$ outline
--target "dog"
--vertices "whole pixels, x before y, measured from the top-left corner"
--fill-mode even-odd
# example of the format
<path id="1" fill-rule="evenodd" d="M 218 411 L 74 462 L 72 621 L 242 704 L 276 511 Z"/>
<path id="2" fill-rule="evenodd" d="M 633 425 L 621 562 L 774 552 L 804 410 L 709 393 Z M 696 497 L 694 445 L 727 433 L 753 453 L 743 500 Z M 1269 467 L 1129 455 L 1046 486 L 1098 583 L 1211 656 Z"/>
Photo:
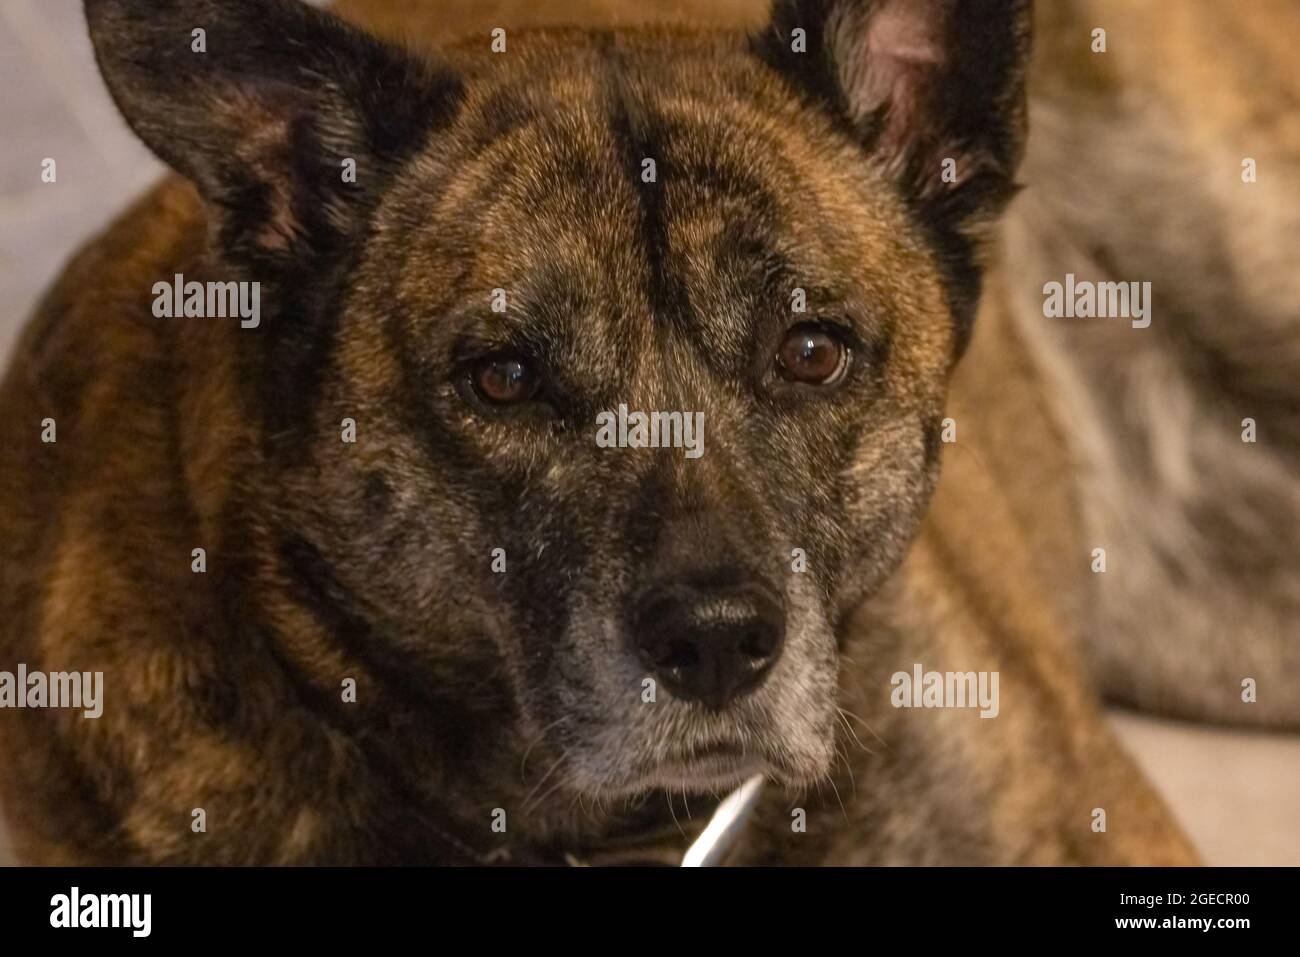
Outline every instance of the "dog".
<path id="1" fill-rule="evenodd" d="M 105 675 L 101 718 L 57 708 L 0 709 L 4 805 L 21 859 L 33 863 L 675 863 L 717 797 L 760 774 L 770 782 L 730 859 L 739 864 L 1194 864 L 1196 852 L 1101 719 L 1101 695 L 1178 713 L 1269 724 L 1295 712 L 1270 678 L 1296 666 L 1273 632 L 1248 655 L 1269 701 L 1238 705 L 1238 658 L 1220 653 L 1191 666 L 1167 655 L 1170 638 L 1123 644 L 1146 625 L 1196 624 L 1194 641 L 1208 644 L 1225 582 L 1180 606 L 1178 569 L 1133 515 L 1162 472 L 1094 476 L 1109 448 L 1146 449 L 1098 409 L 1084 436 L 1065 424 L 1124 397 L 1061 368 L 1065 327 L 1050 326 L 1024 283 L 1073 261 L 1041 236 L 1073 236 L 1096 264 L 1131 249 L 1072 208 L 1071 178 L 1014 202 L 1030 116 L 1026 84 L 1056 92 L 1043 124 L 1077 104 L 1065 65 L 1030 61 L 1034 14 L 1027 0 L 783 0 L 643 10 L 632 4 L 561 5 L 353 2 L 324 13 L 292 0 L 86 0 L 87 20 L 103 77 L 128 124 L 177 172 L 75 258 L 26 331 L 5 382 L 0 465 L 0 662 Z M 598 417 L 623 408 L 702 424 L 703 452 L 596 442 Z M 258 321 L 208 315 L 210 298 L 167 318 L 155 298 L 189 287 L 257 289 Z M 1264 391 L 1257 414 L 1278 413 L 1267 466 L 1243 465 L 1261 488 L 1285 488 L 1289 394 Z M 996 701 L 955 708 L 927 675 L 995 677 Z M 1197 546 L 1228 541 L 1225 506 L 1196 502 Z M 1066 14 L 1038 12 L 1040 44 L 1088 43 Z M 1253 621 L 1277 622 L 1296 579 L 1280 574 Z M 1052 169 L 1072 141 L 1029 144 L 1027 172 Z M 1106 343 L 1090 340 L 1082 359 L 1122 377 Z M 1126 77 L 1087 101 L 1102 124 Z M 1227 332 L 1194 323 L 1194 346 L 1225 346 Z M 1089 570 L 1093 546 L 1109 548 L 1115 571 Z M 1258 559 L 1288 570 L 1280 537 Z M 1282 378 L 1290 357 L 1270 351 L 1261 358 Z"/>

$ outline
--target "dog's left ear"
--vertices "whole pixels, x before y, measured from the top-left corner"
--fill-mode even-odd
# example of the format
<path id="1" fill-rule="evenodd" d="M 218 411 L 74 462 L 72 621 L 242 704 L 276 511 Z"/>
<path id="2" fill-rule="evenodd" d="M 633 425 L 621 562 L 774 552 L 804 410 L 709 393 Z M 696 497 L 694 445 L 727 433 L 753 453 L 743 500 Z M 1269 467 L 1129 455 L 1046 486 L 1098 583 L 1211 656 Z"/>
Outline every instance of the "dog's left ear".
<path id="1" fill-rule="evenodd" d="M 893 177 L 945 254 L 945 264 L 961 281 L 978 283 L 978 258 L 988 226 L 1015 193 L 1014 176 L 1022 155 L 1025 135 L 1025 75 L 1030 46 L 1032 0 L 775 0 L 770 25 L 754 39 L 758 54 L 805 95 L 836 115 Z"/>
<path id="2" fill-rule="evenodd" d="M 334 16 L 293 0 L 85 0 L 87 20 L 99 67 L 122 114 L 145 143 L 167 163 L 193 181 L 212 208 L 221 247 L 233 256 L 271 262 L 299 259 L 332 244 L 343 246 L 361 205 L 372 199 L 402 160 L 455 112 L 461 91 L 460 81 L 448 68 L 375 39 Z"/>

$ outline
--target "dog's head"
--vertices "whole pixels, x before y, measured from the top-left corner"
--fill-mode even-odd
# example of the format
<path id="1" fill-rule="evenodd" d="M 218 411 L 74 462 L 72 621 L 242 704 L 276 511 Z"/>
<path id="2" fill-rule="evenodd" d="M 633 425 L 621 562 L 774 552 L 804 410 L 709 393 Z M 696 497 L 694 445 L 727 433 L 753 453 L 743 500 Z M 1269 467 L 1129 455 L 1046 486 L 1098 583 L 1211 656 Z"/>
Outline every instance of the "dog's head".
<path id="1" fill-rule="evenodd" d="M 399 50 L 291 0 L 87 0 L 89 19 L 104 76 L 129 122 L 210 204 L 214 254 L 230 275 L 263 282 L 267 318 L 245 337 L 265 443 L 266 488 L 286 560 L 304 570 L 408 683 L 507 702 L 495 734 L 506 752 L 536 746 L 552 757 L 553 780 L 566 792 L 610 798 L 660 787 L 717 789 L 758 771 L 795 784 L 825 775 L 833 757 L 839 621 L 899 563 L 934 483 L 946 380 L 970 333 L 986 229 L 1010 195 L 1022 138 L 1028 0 L 778 0 L 769 26 L 754 36 L 666 30 L 487 34 L 437 54 Z"/>

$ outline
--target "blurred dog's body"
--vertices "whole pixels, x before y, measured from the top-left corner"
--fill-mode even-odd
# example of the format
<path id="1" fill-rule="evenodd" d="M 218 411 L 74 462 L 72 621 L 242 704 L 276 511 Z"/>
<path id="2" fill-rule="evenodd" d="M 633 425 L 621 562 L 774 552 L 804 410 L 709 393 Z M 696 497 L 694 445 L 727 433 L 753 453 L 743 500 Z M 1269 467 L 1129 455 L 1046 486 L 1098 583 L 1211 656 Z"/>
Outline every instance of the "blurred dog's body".
<path id="1" fill-rule="evenodd" d="M 1031 81 L 1031 138 L 1022 180 L 1028 186 L 1005 221 L 1006 311 L 1015 318 L 1066 449 L 1077 535 L 1037 548 L 1049 570 L 1051 557 L 1107 549 L 1108 572 L 1094 576 L 1078 566 L 1049 572 L 1104 694 L 1118 702 L 1157 713 L 1243 725 L 1300 727 L 1300 285 L 1300 73 L 1293 54 L 1300 39 L 1300 8 L 1283 0 L 1239 4 L 1102 2 L 1040 4 L 1036 68 Z M 1152 282 L 1155 310 L 1150 328 L 1134 330 L 1126 321 L 1044 319 L 1041 283 L 1071 274 L 1091 280 Z M 1108 52 L 1096 55 L 1078 39 L 1106 27 Z M 1050 534 L 1059 524 L 1026 515 L 1027 526 Z"/>
<path id="2" fill-rule="evenodd" d="M 1144 709 L 1236 723 L 1283 725 L 1300 713 L 1300 661 L 1286 628 L 1297 603 L 1297 370 L 1295 272 L 1283 268 L 1298 226 L 1279 197 L 1300 178 L 1300 136 L 1276 127 L 1296 84 L 1268 38 L 1297 38 L 1297 12 L 1280 2 L 1247 21 L 1199 2 L 1150 5 L 1145 15 L 1043 3 L 1025 192 L 1008 213 L 1002 257 L 989 274 L 973 339 L 952 383 L 948 407 L 956 429 L 929 512 L 902 566 L 847 624 L 839 701 L 845 712 L 844 754 L 821 796 L 769 793 L 737 860 L 788 863 L 1183 863 L 1195 858 L 1175 826 L 1105 727 L 1081 661 L 1089 658 L 1102 693 Z M 495 840 L 520 859 L 562 852 L 597 858 L 625 832 L 642 839 L 641 815 L 595 809 L 553 815 L 533 830 L 525 808 L 512 809 L 510 838 L 474 838 L 465 827 L 501 800 L 493 792 L 450 796 L 445 835 L 377 747 L 373 756 L 348 727 L 331 728 L 324 748 L 298 708 L 291 722 L 262 714 L 250 740 L 231 730 L 218 672 L 262 667 L 257 647 L 196 644 L 173 658 L 174 636 L 158 634 L 158 646 L 119 659 L 118 683 L 142 714 L 130 720 L 111 711 L 94 727 L 29 712 L 0 738 L 8 768 L 4 802 L 21 855 L 38 862 L 472 860 Z M 110 588 L 93 546 L 107 510 L 152 529 L 135 547 L 189 551 L 175 527 L 207 515 L 232 486 L 222 471 L 239 429 L 223 424 L 211 435 L 154 436 L 193 483 L 194 503 L 168 501 L 144 513 L 115 487 L 75 491 L 79 453 L 22 451 L 0 463 L 6 497 L 26 504 L 5 521 L 5 653 L 82 668 L 88 650 L 158 613 L 133 588 L 182 589 L 189 568 L 160 573 L 147 553 Z M 50 396 L 131 409 L 130 377 L 111 383 L 87 350 L 96 317 L 74 303 L 83 288 L 111 304 L 203 248 L 201 207 L 189 187 L 171 182 L 77 261 L 25 340 L 5 387 L 7 444 L 26 443 Z M 609 27 L 646 20 L 642 2 L 566 5 L 352 0 L 341 11 L 389 34 L 428 41 L 559 22 Z M 1002 713 L 992 721 L 961 710 L 919 712 L 888 707 L 889 675 L 914 665 L 1001 673 Z M 1120 320 L 1045 319 L 1042 284 L 1066 275 L 1154 283 L 1154 322 L 1144 330 Z M 763 3 L 670 4 L 662 19 L 750 29 L 764 22 Z M 420 751 L 442 793 L 463 790 L 486 729 L 463 740 L 457 765 Z M 208 605 L 188 606 L 177 628 L 198 636 L 224 627 Z M 169 361 L 138 327 L 115 335 L 113 348 Z M 193 420 L 222 423 L 217 392 L 178 400 Z M 1241 99 L 1208 97 L 1249 62 L 1259 78 Z M 111 473 L 117 482 L 145 481 L 160 462 L 144 458 Z M 190 832 L 190 809 L 206 804 L 213 818 L 210 838 Z M 1088 52 L 1093 19 L 1109 29 L 1109 53 Z M 1240 158 L 1259 160 L 1259 183 L 1241 183 Z M 1240 443 L 1242 417 L 1257 420 L 1259 443 Z M 141 407 L 143 435 L 170 428 Z M 791 807 L 807 809 L 807 832 L 791 832 Z M 1258 680 L 1258 702 L 1242 702 L 1242 678 Z M 1200 37 L 1215 36 L 1220 59 L 1204 60 Z M 1258 97 L 1280 97 L 1278 105 L 1234 113 Z M 1094 573 L 1094 548 L 1106 549 L 1107 571 Z M 98 593 L 92 618 L 76 591 Z M 671 831 L 659 849 L 677 853 L 682 842 Z M 1156 83 L 1164 75 L 1198 78 L 1184 85 Z M 204 541 L 221 542 L 224 530 L 206 527 Z M 302 628 L 291 610 L 276 627 Z M 135 751 L 149 732 L 166 738 Z M 330 677 L 337 662 L 313 660 Z"/>

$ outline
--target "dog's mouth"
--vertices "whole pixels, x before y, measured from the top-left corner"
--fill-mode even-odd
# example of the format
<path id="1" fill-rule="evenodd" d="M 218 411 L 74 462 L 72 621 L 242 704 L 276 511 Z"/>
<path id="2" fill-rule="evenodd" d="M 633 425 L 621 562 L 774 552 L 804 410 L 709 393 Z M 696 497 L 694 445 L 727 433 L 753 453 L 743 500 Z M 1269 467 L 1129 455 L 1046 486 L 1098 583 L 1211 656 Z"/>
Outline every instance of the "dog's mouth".
<path id="1" fill-rule="evenodd" d="M 658 764 L 649 775 L 653 787 L 669 790 L 679 790 L 714 793 L 736 787 L 750 777 L 771 773 L 770 763 L 760 754 L 733 743 L 717 743 L 698 749 L 677 752 Z"/>
<path id="2" fill-rule="evenodd" d="M 754 735 L 711 740 L 703 745 L 689 739 L 660 742 L 659 746 L 638 752 L 624 735 L 616 747 L 588 749 L 569 747 L 557 775 L 566 790 L 599 801 L 637 800 L 659 793 L 684 797 L 719 798 L 756 776 L 778 786 L 795 788 L 808 786 L 828 772 L 832 745 L 820 741 L 805 752 L 791 749 L 788 742 Z"/>
<path id="3" fill-rule="evenodd" d="M 630 798 L 660 792 L 685 796 L 693 795 L 718 797 L 734 789 L 748 779 L 758 776 L 781 782 L 786 779 L 781 763 L 753 744 L 743 746 L 737 742 L 728 741 L 693 747 L 685 746 L 670 748 L 653 760 L 636 767 L 624 766 L 619 774 L 596 781 L 587 778 L 581 785 L 584 790 L 609 798 Z"/>

